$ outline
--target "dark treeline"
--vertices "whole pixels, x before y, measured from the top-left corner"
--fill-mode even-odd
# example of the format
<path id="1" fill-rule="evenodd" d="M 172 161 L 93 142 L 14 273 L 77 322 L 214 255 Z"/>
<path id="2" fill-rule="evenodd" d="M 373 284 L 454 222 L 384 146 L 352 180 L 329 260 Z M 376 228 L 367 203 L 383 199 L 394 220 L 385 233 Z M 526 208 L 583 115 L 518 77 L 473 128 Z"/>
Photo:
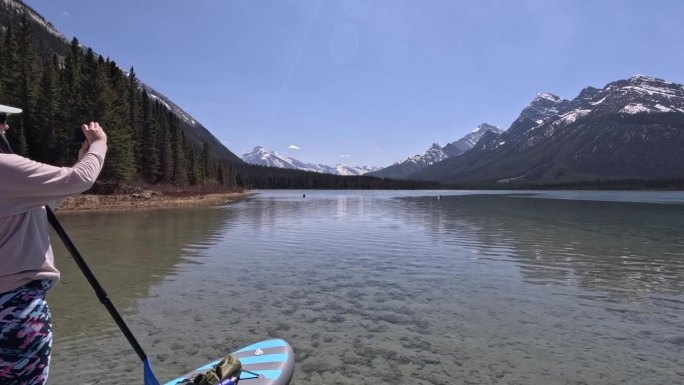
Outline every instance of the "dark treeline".
<path id="1" fill-rule="evenodd" d="M 545 184 L 539 185 L 526 186 L 527 188 L 534 189 L 561 190 L 653 190 L 684 190 L 684 178 L 669 178 L 635 179 L 601 179 L 562 183 Z"/>
<path id="2" fill-rule="evenodd" d="M 185 138 L 179 119 L 160 102 L 143 91 L 132 68 L 127 75 L 112 61 L 96 54 L 90 49 L 84 50 L 74 37 L 65 57 L 41 55 L 32 25 L 25 14 L 20 21 L 0 33 L 0 103 L 20 107 L 25 112 L 10 117 L 11 128 L 6 134 L 16 152 L 39 161 L 57 165 L 70 165 L 75 162 L 77 151 L 83 139 L 80 129 L 81 124 L 91 121 L 100 121 L 108 136 L 109 152 L 100 180 L 107 182 L 142 184 L 164 184 L 182 187 L 186 186 L 207 185 L 235 187 L 235 177 L 231 163 L 213 155 L 206 143 L 192 143 Z"/>
<path id="3" fill-rule="evenodd" d="M 367 176 L 344 176 L 306 171 L 251 165 L 240 167 L 236 173 L 236 183 L 247 188 L 270 189 L 437 189 L 446 187 L 435 182 L 400 180 Z"/>
<path id="4" fill-rule="evenodd" d="M 521 182 L 509 183 L 500 183 L 490 182 L 441 185 L 442 188 L 451 189 L 484 190 L 684 190 L 684 179 L 680 178 L 674 178 L 642 179 L 635 178 L 631 179 L 604 179 L 582 180 L 557 183 L 525 183 Z"/>

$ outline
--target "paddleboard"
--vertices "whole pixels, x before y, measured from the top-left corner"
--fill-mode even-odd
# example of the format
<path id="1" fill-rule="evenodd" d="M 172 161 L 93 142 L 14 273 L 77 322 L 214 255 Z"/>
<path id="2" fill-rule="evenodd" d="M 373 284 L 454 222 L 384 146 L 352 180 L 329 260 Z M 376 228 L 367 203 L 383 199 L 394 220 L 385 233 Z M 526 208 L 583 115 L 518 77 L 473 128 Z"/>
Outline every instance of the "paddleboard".
<path id="1" fill-rule="evenodd" d="M 291 379 L 294 371 L 294 353 L 290 345 L 285 341 L 281 339 L 270 339 L 255 343 L 240 349 L 232 353 L 238 357 L 242 365 L 242 371 L 239 381 L 239 385 L 288 385 Z M 218 359 L 194 370 L 178 378 L 166 383 L 165 385 L 177 385 L 188 379 L 192 380 L 197 374 L 205 372 L 218 363 L 221 359 Z"/>

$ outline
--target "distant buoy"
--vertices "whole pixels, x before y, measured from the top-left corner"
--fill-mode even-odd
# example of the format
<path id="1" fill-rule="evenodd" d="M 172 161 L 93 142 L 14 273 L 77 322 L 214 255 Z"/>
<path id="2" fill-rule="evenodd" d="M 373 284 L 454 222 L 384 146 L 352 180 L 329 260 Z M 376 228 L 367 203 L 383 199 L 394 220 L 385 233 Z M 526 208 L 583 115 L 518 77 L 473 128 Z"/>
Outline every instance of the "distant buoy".
<path id="1" fill-rule="evenodd" d="M 439 201 L 441 199 L 441 195 L 438 195 L 437 198 Z"/>
<path id="2" fill-rule="evenodd" d="M 305 196 L 307 195 L 303 194 L 303 198 L 307 197 Z"/>

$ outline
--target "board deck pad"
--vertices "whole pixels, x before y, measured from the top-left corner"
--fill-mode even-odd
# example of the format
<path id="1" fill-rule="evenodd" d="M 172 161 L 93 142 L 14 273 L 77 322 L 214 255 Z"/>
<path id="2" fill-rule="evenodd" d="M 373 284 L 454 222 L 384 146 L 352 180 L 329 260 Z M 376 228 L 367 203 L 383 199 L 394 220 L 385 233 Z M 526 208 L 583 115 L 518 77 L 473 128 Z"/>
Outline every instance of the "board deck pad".
<path id="1" fill-rule="evenodd" d="M 288 385 L 291 379 L 294 371 L 294 353 L 290 345 L 285 341 L 281 339 L 269 339 L 252 344 L 231 353 L 239 358 L 242 365 L 242 372 L 239 380 L 239 384 L 250 385 Z M 166 385 L 175 385 L 180 384 L 186 379 L 192 380 L 197 374 L 205 372 L 220 361 L 220 357 L 219 359 L 209 363 L 165 384 Z"/>

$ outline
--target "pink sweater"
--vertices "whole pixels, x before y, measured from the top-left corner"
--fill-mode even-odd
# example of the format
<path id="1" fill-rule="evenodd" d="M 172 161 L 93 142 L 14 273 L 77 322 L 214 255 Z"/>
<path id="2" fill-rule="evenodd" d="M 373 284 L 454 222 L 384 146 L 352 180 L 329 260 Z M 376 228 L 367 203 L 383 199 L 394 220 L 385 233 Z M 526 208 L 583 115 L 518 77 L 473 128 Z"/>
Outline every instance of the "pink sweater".
<path id="1" fill-rule="evenodd" d="M 105 142 L 97 141 L 92 143 L 85 157 L 72 167 L 56 167 L 33 161 L 17 155 L 0 154 L 0 293 L 10 291 L 37 279 L 59 279 L 59 272 L 55 266 L 48 233 L 48 224 L 44 205 L 52 206 L 68 197 L 82 192 L 92 187 L 102 168 L 107 148 Z"/>

